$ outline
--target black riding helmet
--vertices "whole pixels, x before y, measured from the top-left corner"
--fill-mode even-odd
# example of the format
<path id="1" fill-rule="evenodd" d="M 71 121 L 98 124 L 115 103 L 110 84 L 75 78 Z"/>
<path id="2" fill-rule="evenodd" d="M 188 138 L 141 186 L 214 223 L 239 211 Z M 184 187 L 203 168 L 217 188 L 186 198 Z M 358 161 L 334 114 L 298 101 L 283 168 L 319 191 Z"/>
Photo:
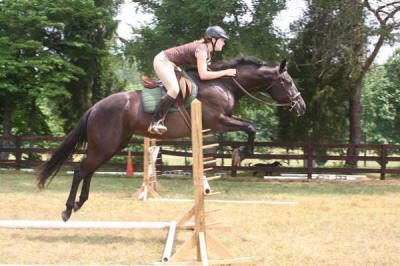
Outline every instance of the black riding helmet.
<path id="1" fill-rule="evenodd" d="M 204 36 L 205 39 L 209 40 L 213 38 L 218 39 L 218 38 L 229 39 L 229 38 L 224 29 L 219 26 L 211 26 L 206 29 Z"/>

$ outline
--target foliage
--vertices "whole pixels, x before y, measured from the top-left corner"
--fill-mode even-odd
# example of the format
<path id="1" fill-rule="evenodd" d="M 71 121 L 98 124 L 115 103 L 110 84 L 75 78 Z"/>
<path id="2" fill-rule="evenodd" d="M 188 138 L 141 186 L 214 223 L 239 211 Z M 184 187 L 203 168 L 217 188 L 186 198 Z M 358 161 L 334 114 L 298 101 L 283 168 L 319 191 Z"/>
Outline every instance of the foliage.
<path id="1" fill-rule="evenodd" d="M 25 118 L 33 112 L 38 111 L 36 107 L 36 99 L 42 97 L 65 97 L 69 95 L 64 88 L 66 83 L 74 79 L 80 70 L 68 61 L 63 59 L 62 55 L 53 53 L 49 48 L 43 45 L 43 41 L 50 41 L 53 35 L 58 35 L 63 25 L 51 20 L 46 14 L 47 10 L 40 5 L 44 3 L 50 10 L 52 6 L 50 1 L 4 1 L 0 2 L 0 77 L 2 81 L 0 85 L 0 103 L 3 107 L 7 104 L 15 109 L 14 121 L 30 121 Z M 18 127 L 18 130 L 39 134 L 48 133 L 48 130 L 41 119 L 42 123 L 33 123 L 24 127 Z M 41 112 L 38 112 L 37 120 L 40 121 Z"/>
<path id="2" fill-rule="evenodd" d="M 292 52 L 292 58 L 296 65 L 291 67 L 292 73 L 300 88 L 305 88 L 304 94 L 307 104 L 307 114 L 303 119 L 298 120 L 288 119 L 287 114 L 280 114 L 280 138 L 285 139 L 297 138 L 323 142 L 348 142 L 359 143 L 361 139 L 361 106 L 362 82 L 365 76 L 383 43 L 393 41 L 399 24 L 395 14 L 400 10 L 398 1 L 363 1 L 353 0 L 345 1 L 329 0 L 331 1 L 314 0 L 308 2 L 308 10 L 303 18 L 293 25 L 292 30 L 298 34 L 290 43 L 289 47 Z M 367 50 L 367 44 L 373 39 L 368 37 L 376 37 L 377 42 L 370 44 L 372 51 Z"/>
<path id="3" fill-rule="evenodd" d="M 61 21 L 65 25 L 63 29 L 63 37 L 53 43 L 52 49 L 61 52 L 76 66 L 83 70 L 82 75 L 79 75 L 76 80 L 68 83 L 66 87 L 71 96 L 66 103 L 65 99 L 57 99 L 60 115 L 65 118 L 64 131 L 67 132 L 74 127 L 82 113 L 94 103 L 112 92 L 122 90 L 123 82 L 110 85 L 110 83 L 116 81 L 110 63 L 115 55 L 110 54 L 112 48 L 114 35 L 118 23 L 113 18 L 116 14 L 121 0 L 87 1 L 77 0 L 70 2 L 63 2 L 59 3 L 60 9 L 54 14 L 54 18 Z M 115 88 L 111 90 L 110 86 Z"/>
<path id="4" fill-rule="evenodd" d="M 400 137 L 398 133 L 400 129 L 400 119 L 399 115 L 400 111 L 400 70 L 399 66 L 400 62 L 400 50 L 398 50 L 392 58 L 383 66 L 377 66 L 368 74 L 364 84 L 364 89 L 362 97 L 363 109 L 363 134 L 366 142 L 387 143 L 400 143 Z"/>
<path id="5" fill-rule="evenodd" d="M 353 8 L 349 10 L 348 4 L 340 1 L 311 1 L 304 18 L 298 21 L 292 28 L 299 33 L 290 43 L 289 47 L 292 51 L 289 71 L 292 75 L 306 100 L 307 110 L 305 117 L 298 119 L 293 119 L 285 113 L 280 113 L 280 124 L 279 139 L 306 140 L 322 142 L 341 142 L 345 140 L 348 126 L 349 98 L 351 88 L 347 79 L 357 70 L 357 57 L 355 53 L 354 42 L 360 43 L 359 37 L 353 31 L 359 23 L 360 18 L 355 11 L 360 14 L 361 10 Z"/>
<path id="6" fill-rule="evenodd" d="M 113 19 L 116 13 L 120 0 L 89 1 L 77 0 L 70 1 L 26 0 L 15 1 L 5 0 L 0 2 L 0 76 L 3 81 L 0 85 L 0 109 L 11 108 L 13 134 L 49 134 L 51 129 L 45 120 L 61 119 L 67 123 L 65 130 L 69 129 L 89 104 L 90 94 L 100 97 L 110 94 L 112 86 L 119 90 L 123 87 L 123 82 L 116 86 L 109 84 L 117 82 L 109 76 L 112 72 L 108 66 L 107 57 L 111 57 L 109 50 L 110 45 L 107 40 L 111 40 L 117 24 Z M 102 82 L 102 77 L 109 82 L 103 84 L 108 87 L 97 85 Z M 11 130 L 4 127 L 4 131 Z"/>
<path id="7" fill-rule="evenodd" d="M 257 141 L 270 141 L 275 140 L 277 134 L 278 122 L 275 109 L 267 105 L 261 105 L 257 102 L 256 105 L 252 99 L 245 98 L 240 101 L 237 109 L 240 114 L 247 119 L 256 122 L 257 136 Z M 242 138 L 236 136 L 232 139 L 237 141 L 241 139 L 245 140 L 243 132 L 241 133 Z M 250 105 L 254 108 L 249 108 Z"/>

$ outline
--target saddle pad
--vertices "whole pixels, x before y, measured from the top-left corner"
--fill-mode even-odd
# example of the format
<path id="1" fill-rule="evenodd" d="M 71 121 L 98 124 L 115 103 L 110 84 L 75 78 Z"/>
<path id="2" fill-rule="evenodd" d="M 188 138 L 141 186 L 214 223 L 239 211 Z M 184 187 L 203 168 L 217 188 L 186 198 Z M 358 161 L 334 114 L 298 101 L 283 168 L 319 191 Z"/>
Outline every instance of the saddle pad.
<path id="1" fill-rule="evenodd" d="M 160 100 L 162 96 L 166 94 L 165 90 L 161 87 L 151 89 L 143 88 L 142 93 L 142 99 L 144 107 L 144 111 L 147 113 L 153 113 L 157 104 Z M 185 100 L 184 105 L 185 108 L 188 108 L 193 100 L 197 97 L 198 91 L 198 87 L 196 83 L 192 81 L 192 92 L 190 96 Z M 168 110 L 174 112 L 178 111 L 177 107 L 172 107 Z"/>

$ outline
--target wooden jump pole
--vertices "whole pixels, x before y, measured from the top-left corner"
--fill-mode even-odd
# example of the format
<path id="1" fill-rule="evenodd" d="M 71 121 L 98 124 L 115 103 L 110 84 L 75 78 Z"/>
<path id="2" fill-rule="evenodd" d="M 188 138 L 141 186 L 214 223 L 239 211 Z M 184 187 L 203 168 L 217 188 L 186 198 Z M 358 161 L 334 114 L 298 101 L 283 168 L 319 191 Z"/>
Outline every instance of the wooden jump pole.
<path id="1" fill-rule="evenodd" d="M 157 182 L 156 164 L 157 156 L 159 148 L 156 145 L 156 140 L 145 137 L 144 140 L 143 163 L 143 182 L 141 188 L 132 195 L 132 199 L 137 199 L 147 201 L 148 195 L 149 194 L 156 198 L 160 198 L 160 195 L 156 192 Z"/>
<path id="2" fill-rule="evenodd" d="M 204 161 L 203 152 L 206 149 L 215 147 L 217 144 L 212 144 L 203 146 L 203 133 L 209 132 L 209 130 L 203 130 L 202 125 L 202 111 L 201 102 L 196 99 L 191 104 L 192 147 L 193 161 L 192 170 L 194 194 L 194 205 L 181 219 L 178 223 L 178 228 L 182 226 L 193 217 L 194 219 L 194 231 L 192 235 L 177 251 L 170 260 L 171 264 L 176 263 L 189 253 L 192 248 L 196 248 L 196 261 L 194 265 L 206 265 L 243 264 L 253 264 L 254 260 L 248 257 L 234 258 L 230 253 L 211 233 L 207 231 L 205 204 L 205 196 L 213 195 L 212 191 L 207 181 L 217 180 L 217 177 L 211 177 L 207 179 L 204 175 L 204 165 L 211 159 Z M 209 260 L 207 252 L 211 250 L 221 258 L 217 260 Z"/>

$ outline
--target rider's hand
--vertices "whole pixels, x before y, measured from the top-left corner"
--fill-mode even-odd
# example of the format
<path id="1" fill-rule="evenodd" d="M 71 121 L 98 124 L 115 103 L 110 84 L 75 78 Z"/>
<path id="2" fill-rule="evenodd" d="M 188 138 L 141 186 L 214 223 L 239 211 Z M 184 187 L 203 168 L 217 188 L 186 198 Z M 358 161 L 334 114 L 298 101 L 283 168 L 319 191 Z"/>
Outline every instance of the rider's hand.
<path id="1" fill-rule="evenodd" d="M 237 75 L 237 70 L 235 69 L 226 69 L 224 74 L 226 75 L 224 76 L 229 76 L 233 77 Z"/>

